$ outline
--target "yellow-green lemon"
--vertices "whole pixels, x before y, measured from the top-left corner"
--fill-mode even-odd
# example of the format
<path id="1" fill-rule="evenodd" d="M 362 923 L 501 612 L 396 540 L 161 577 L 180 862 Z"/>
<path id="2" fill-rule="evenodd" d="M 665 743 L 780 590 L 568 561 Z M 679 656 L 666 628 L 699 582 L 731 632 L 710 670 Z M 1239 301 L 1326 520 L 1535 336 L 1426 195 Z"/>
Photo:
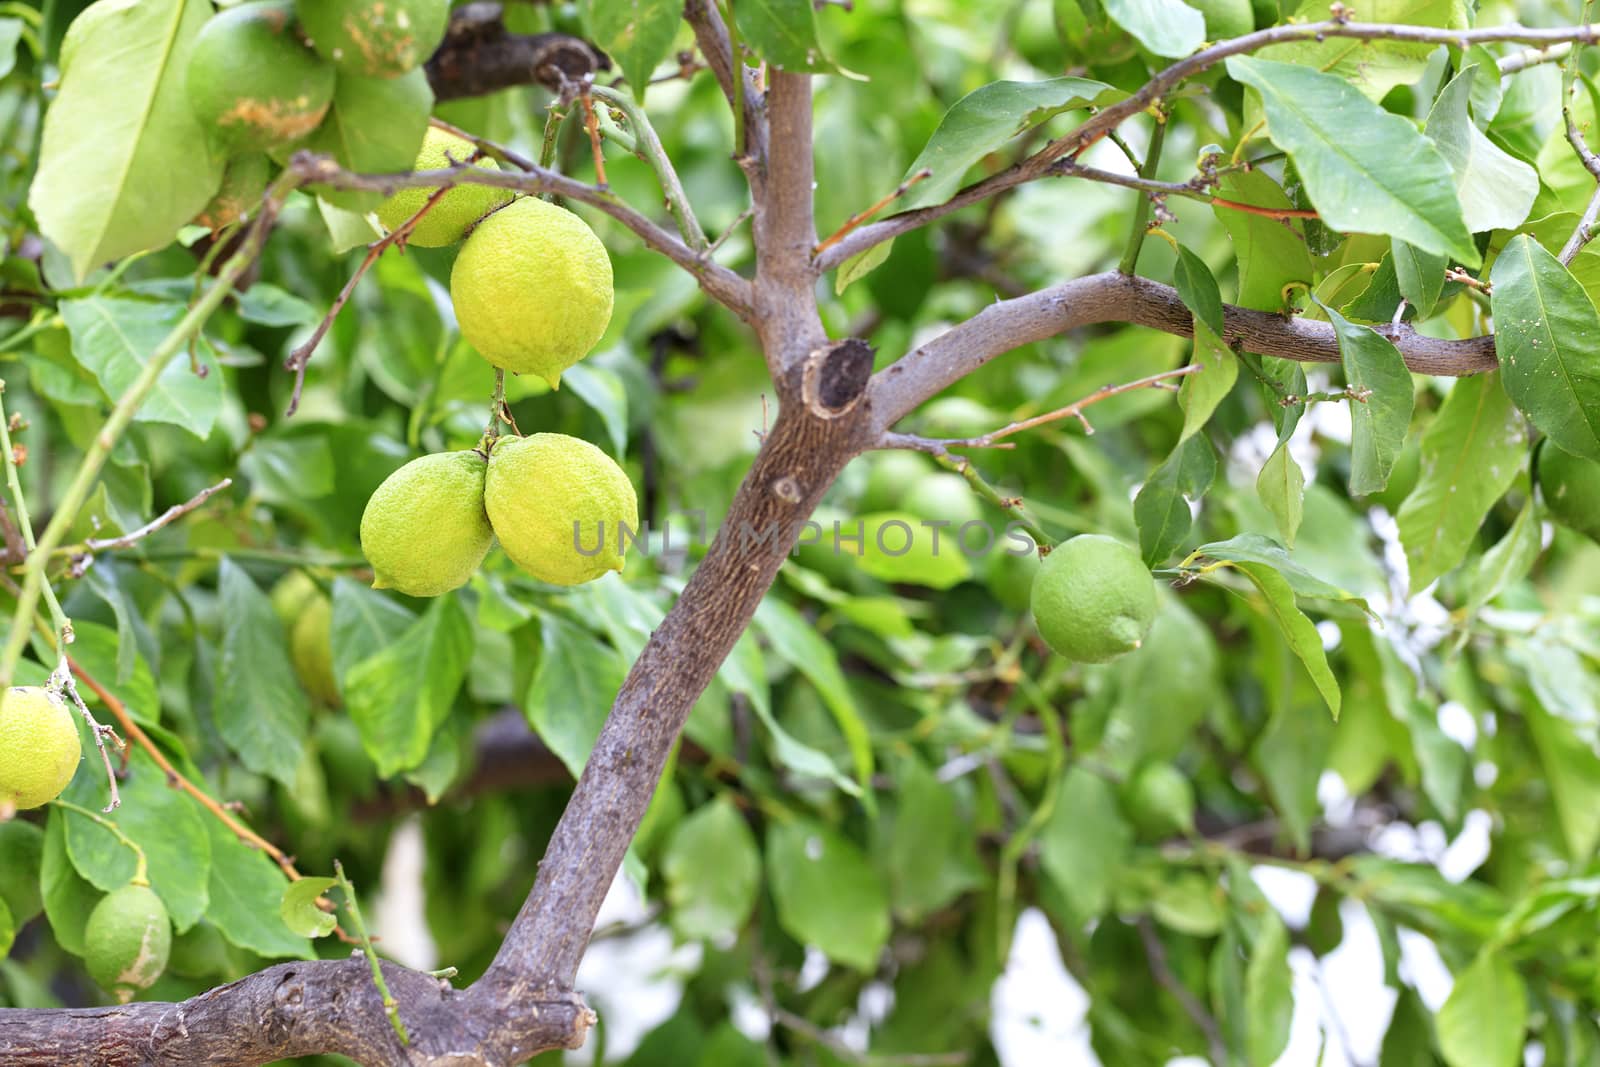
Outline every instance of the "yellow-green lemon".
<path id="1" fill-rule="evenodd" d="M 490 454 L 484 502 L 497 539 L 513 562 L 536 578 L 557 585 L 578 585 L 623 567 L 623 546 L 619 526 L 637 533 L 639 524 L 635 491 L 625 472 L 610 457 L 589 442 L 562 434 L 542 433 L 522 438 L 501 438 Z"/>
<path id="2" fill-rule="evenodd" d="M 298 7 L 301 20 L 317 53 L 337 66 L 341 72 L 368 77 L 393 78 L 419 67 L 432 54 L 443 36 L 448 18 L 449 0 L 300 0 Z"/>
<path id="3" fill-rule="evenodd" d="M 318 703 L 337 708 L 342 704 L 334 670 L 331 645 L 332 604 L 330 600 L 304 571 L 294 570 L 285 575 L 272 589 L 271 600 L 276 613 L 288 633 L 291 661 L 302 686 Z"/>
<path id="4" fill-rule="evenodd" d="M 478 451 L 437 453 L 411 461 L 389 476 L 372 495 L 363 514 L 360 531 L 361 547 L 375 574 L 374 588 L 393 588 L 410 596 L 434 597 L 464 585 L 480 565 L 494 538 L 484 507 L 486 461 Z"/>
<path id="5" fill-rule="evenodd" d="M 946 471 L 923 476 L 905 494 L 902 507 L 925 521 L 949 522 L 952 535 L 964 524 L 983 520 L 983 512 L 978 498 L 969 482 L 961 475 Z"/>
<path id="6" fill-rule="evenodd" d="M 1157 608 L 1154 580 L 1137 552 L 1123 542 L 1100 535 L 1079 535 L 1057 546 L 1043 561 L 1032 585 L 1031 608 L 1041 636 L 1055 652 L 1071 660 L 1094 663 L 1106 662 L 1139 647 L 1151 627 Z"/>
<path id="7" fill-rule="evenodd" d="M 194 43 L 186 75 L 188 97 L 197 117 L 216 132 L 217 141 L 236 153 L 263 152 L 287 147 L 310 134 L 323 119 L 334 93 L 335 70 L 302 43 L 295 30 L 293 5 L 282 0 L 256 0 L 221 11 L 206 23 Z"/>
<path id="8" fill-rule="evenodd" d="M 1141 767 L 1128 782 L 1125 795 L 1127 810 L 1135 825 L 1148 836 L 1155 837 L 1192 830 L 1196 803 L 1192 785 L 1179 769 L 1168 763 L 1154 762 Z"/>
<path id="9" fill-rule="evenodd" d="M 85 962 L 90 975 L 101 987 L 124 1003 L 152 985 L 165 970 L 170 956 L 172 932 L 168 912 L 160 898 L 148 885 L 131 883 L 103 897 L 91 913 L 85 929 Z"/>
<path id="10" fill-rule="evenodd" d="M 80 740 L 73 714 L 57 695 L 41 687 L 11 687 L 0 700 L 0 809 L 29 809 L 41 806 L 58 796 L 72 779 L 81 757 Z"/>
<path id="11" fill-rule="evenodd" d="M 614 294 L 611 262 L 603 244 L 583 220 L 570 212 L 536 198 L 522 198 L 484 219 L 467 239 L 452 268 L 451 297 L 463 337 L 493 365 L 518 374 L 535 374 L 557 388 L 562 372 L 588 354 L 604 333 L 612 315 Z"/>
<path id="12" fill-rule="evenodd" d="M 226 166 L 221 186 L 210 202 L 195 216 L 194 223 L 215 231 L 229 225 L 245 216 L 261 202 L 270 173 L 271 162 L 265 154 L 251 153 L 230 159 Z"/>
<path id="13" fill-rule="evenodd" d="M 485 215 L 512 199 L 514 192 L 482 185 L 462 184 L 449 189 L 406 237 L 407 243 L 423 247 L 443 247 L 459 242 L 470 227 Z M 486 158 L 475 160 L 476 147 L 470 142 L 430 127 L 412 167 L 414 171 L 438 170 L 470 162 L 477 167 L 489 170 L 499 170 L 494 160 Z M 436 190 L 429 188 L 402 189 L 376 209 L 379 221 L 392 232 L 421 210 Z"/>
<path id="14" fill-rule="evenodd" d="M 1600 542 L 1600 463 L 1585 459 L 1559 448 L 1552 441 L 1546 440 L 1539 450 L 1537 477 L 1548 510 L 1556 521 L 1595 540 Z"/>

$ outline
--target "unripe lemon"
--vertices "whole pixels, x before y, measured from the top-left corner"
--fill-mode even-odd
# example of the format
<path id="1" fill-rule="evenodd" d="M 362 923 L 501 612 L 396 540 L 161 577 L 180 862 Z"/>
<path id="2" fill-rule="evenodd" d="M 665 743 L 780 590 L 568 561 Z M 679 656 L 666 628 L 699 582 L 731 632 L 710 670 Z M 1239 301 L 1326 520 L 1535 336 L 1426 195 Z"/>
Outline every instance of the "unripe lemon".
<path id="1" fill-rule="evenodd" d="M 72 779 L 81 757 L 80 740 L 73 714 L 57 695 L 41 687 L 11 687 L 0 700 L 0 808 L 25 809 L 39 807 L 58 796 Z"/>
<path id="2" fill-rule="evenodd" d="M 437 47 L 447 26 L 449 0 L 303 0 L 299 5 L 300 18 L 318 54 L 335 64 L 342 72 L 367 77 L 394 78 L 422 65 Z"/>
<path id="3" fill-rule="evenodd" d="M 1100 535 L 1079 535 L 1057 546 L 1043 561 L 1032 585 L 1031 608 L 1040 634 L 1055 652 L 1074 661 L 1101 663 L 1138 648 L 1150 630 L 1157 608 L 1154 580 L 1137 552 L 1120 541 Z"/>
<path id="4" fill-rule="evenodd" d="M 1537 477 L 1548 511 L 1556 521 L 1596 541 L 1600 541 L 1600 464 L 1569 453 L 1547 439 L 1540 449 L 1537 465 Z"/>
<path id="5" fill-rule="evenodd" d="M 199 119 L 214 130 L 220 143 L 235 152 L 263 152 L 288 147 L 311 133 L 321 121 L 332 99 L 336 72 L 300 41 L 295 32 L 292 4 L 278 0 L 257 0 L 236 6 L 212 16 L 195 40 L 186 76 L 191 107 Z"/>
<path id="6" fill-rule="evenodd" d="M 910 489 L 932 473 L 935 469 L 932 463 L 920 453 L 907 450 L 887 450 L 867 456 L 868 472 L 858 504 L 862 511 L 882 511 L 899 509 Z"/>
<path id="7" fill-rule="evenodd" d="M 234 158 L 226 165 L 221 186 L 210 202 L 194 218 L 194 223 L 216 231 L 239 220 L 260 204 L 269 178 L 271 163 L 266 154 L 252 153 Z"/>
<path id="8" fill-rule="evenodd" d="M 1194 827 L 1195 795 L 1191 783 L 1177 768 L 1168 763 L 1154 762 L 1141 767 L 1127 785 L 1126 799 L 1128 811 L 1135 825 L 1148 836 L 1155 837 L 1188 831 Z"/>
<path id="9" fill-rule="evenodd" d="M 331 644 L 331 602 L 304 571 L 296 570 L 288 573 L 272 588 L 271 599 L 275 612 L 289 634 L 291 662 L 303 687 L 318 702 L 337 709 L 342 703 L 334 671 Z"/>
<path id="10" fill-rule="evenodd" d="M 561 373 L 587 355 L 604 333 L 612 315 L 614 297 L 612 267 L 606 248 L 583 220 L 566 210 L 532 197 L 520 199 L 482 220 L 465 243 L 452 269 L 451 296 L 460 329 L 466 340 L 493 365 L 518 374 L 535 374 L 558 388 Z"/>
<path id="11" fill-rule="evenodd" d="M 337 81 L 332 105 L 323 121 L 304 143 L 307 150 L 331 156 L 345 170 L 358 173 L 388 173 L 409 170 L 426 137 L 434 97 L 424 70 L 419 69 L 398 78 L 381 79 L 341 74 Z M 363 213 L 379 209 L 385 198 L 376 191 L 339 190 L 317 184 L 309 189 L 325 201 L 346 210 Z"/>
<path id="12" fill-rule="evenodd" d="M 961 475 L 946 471 L 921 477 L 904 495 L 902 507 L 921 519 L 937 522 L 948 522 L 953 533 L 968 522 L 983 521 L 983 511 L 970 483 Z"/>
<path id="13" fill-rule="evenodd" d="M 542 433 L 522 438 L 501 438 L 490 454 L 484 502 L 496 536 L 509 557 L 526 572 L 550 584 L 569 586 L 581 584 L 623 567 L 623 553 L 619 524 L 637 532 L 639 523 L 635 491 L 625 472 L 605 453 L 589 442 L 562 434 Z"/>
<path id="14" fill-rule="evenodd" d="M 389 476 L 371 496 L 362 517 L 360 535 L 362 550 L 375 572 L 374 588 L 392 588 L 411 596 L 432 597 L 465 585 L 487 554 L 493 535 L 484 507 L 486 462 L 478 451 L 437 453 L 411 461 Z"/>
<path id="15" fill-rule="evenodd" d="M 91 913 L 85 929 L 85 962 L 90 975 L 101 987 L 124 1003 L 152 985 L 165 970 L 170 956 L 172 932 L 168 912 L 158 895 L 147 885 L 131 883 L 103 897 Z"/>
<path id="16" fill-rule="evenodd" d="M 452 188 L 435 204 L 406 238 L 407 243 L 423 247 L 444 247 L 460 241 L 468 228 L 489 212 L 511 200 L 516 195 L 512 191 L 474 184 L 462 184 Z M 470 142 L 430 127 L 412 167 L 414 171 L 440 170 L 472 161 L 478 149 Z M 401 189 L 376 209 L 379 220 L 387 230 L 394 231 L 419 211 L 436 190 L 428 188 Z M 483 157 L 472 164 L 487 170 L 499 170 L 494 160 Z"/>

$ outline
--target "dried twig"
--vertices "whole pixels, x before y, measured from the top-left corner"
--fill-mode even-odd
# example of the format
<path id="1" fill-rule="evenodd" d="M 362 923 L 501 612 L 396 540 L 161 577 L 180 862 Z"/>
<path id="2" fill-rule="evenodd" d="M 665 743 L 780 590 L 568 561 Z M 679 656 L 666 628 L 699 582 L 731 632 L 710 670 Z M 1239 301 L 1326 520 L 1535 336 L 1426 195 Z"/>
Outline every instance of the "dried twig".
<path id="1" fill-rule="evenodd" d="M 84 550 L 95 552 L 126 548 L 163 528 L 182 516 L 195 510 L 217 493 L 230 487 L 233 483 L 231 478 L 224 478 L 219 482 L 202 490 L 186 502 L 171 507 L 150 522 L 132 531 L 113 538 L 86 540 L 80 547 Z M 57 551 L 71 552 L 78 546 L 70 546 Z"/>
<path id="2" fill-rule="evenodd" d="M 925 168 L 913 174 L 901 183 L 892 191 L 868 207 L 852 215 L 832 234 L 814 247 L 812 256 L 818 255 L 839 242 L 850 232 L 877 214 L 922 181 L 932 177 L 933 173 L 931 169 Z"/>
<path id="3" fill-rule="evenodd" d="M 1141 915 L 1137 925 L 1153 977 L 1161 987 L 1174 997 L 1184 1011 L 1205 1036 L 1211 1061 L 1216 1064 L 1228 1063 L 1228 1050 L 1217 1021 L 1194 994 L 1171 970 L 1164 945 L 1149 918 Z"/>

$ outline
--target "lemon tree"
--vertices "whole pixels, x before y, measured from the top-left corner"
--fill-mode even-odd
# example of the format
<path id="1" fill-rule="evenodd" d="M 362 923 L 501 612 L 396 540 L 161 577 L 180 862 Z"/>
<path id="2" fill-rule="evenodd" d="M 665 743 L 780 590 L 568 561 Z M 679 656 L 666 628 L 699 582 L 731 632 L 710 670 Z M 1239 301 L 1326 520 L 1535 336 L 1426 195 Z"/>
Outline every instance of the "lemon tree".
<path id="1" fill-rule="evenodd" d="M 451 3 L 444 0 L 16 0 L 0 12 L 0 1063 L 506 1065 L 572 1056 L 605 1067 L 861 1064 L 1511 1067 L 1600 1063 L 1600 361 L 1594 14 L 1548 0 L 1304 3 L 1229 0 Z"/>

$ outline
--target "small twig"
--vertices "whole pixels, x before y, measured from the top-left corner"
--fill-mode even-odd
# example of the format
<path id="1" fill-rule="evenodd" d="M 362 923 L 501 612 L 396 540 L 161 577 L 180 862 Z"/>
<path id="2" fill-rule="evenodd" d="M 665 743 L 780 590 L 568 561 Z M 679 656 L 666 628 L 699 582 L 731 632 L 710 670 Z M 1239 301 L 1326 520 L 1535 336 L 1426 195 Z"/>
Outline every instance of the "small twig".
<path id="1" fill-rule="evenodd" d="M 101 757 L 109 788 L 108 804 L 101 810 L 107 813 L 115 811 L 121 803 L 118 783 L 106 742 L 108 737 L 115 745 L 124 759 L 128 745 L 116 734 L 114 727 L 99 723 L 83 701 L 72 678 L 70 668 L 63 664 L 52 673 L 50 683 L 70 701 L 89 727 Z"/>
<path id="2" fill-rule="evenodd" d="M 924 168 L 909 177 L 888 194 L 870 206 L 850 216 L 834 233 L 814 247 L 812 253 L 813 257 L 819 255 L 840 241 L 851 231 L 874 216 L 903 195 L 920 182 L 931 177 L 933 173 L 931 169 Z"/>
<path id="3" fill-rule="evenodd" d="M 284 362 L 284 368 L 295 375 L 291 398 L 285 414 L 288 418 L 296 413 L 301 397 L 306 369 L 315 351 L 352 295 L 356 286 L 383 253 L 391 246 L 401 244 L 427 214 L 450 190 L 452 186 L 442 186 L 431 194 L 418 211 L 393 231 L 369 245 L 364 257 L 310 337 L 291 352 Z"/>
<path id="4" fill-rule="evenodd" d="M 1497 65 L 1499 76 L 1507 76 L 1540 64 L 1564 60 L 1572 50 L 1572 43 L 1567 42 L 1523 50 L 1499 59 Z"/>
<path id="5" fill-rule="evenodd" d="M 1582 131 L 1577 124 L 1570 102 L 1576 90 L 1578 48 L 1573 48 L 1565 58 L 1562 70 L 1562 91 L 1561 104 L 1566 138 L 1587 172 L 1596 179 L 1597 188 L 1577 226 L 1564 245 L 1558 257 L 1563 265 L 1568 265 L 1592 238 L 1597 215 L 1600 211 L 1600 157 L 1590 148 Z M 1587 21 L 1590 14 L 1593 0 L 1585 0 L 1581 10 L 1581 17 Z"/>
<path id="6" fill-rule="evenodd" d="M 605 169 L 602 140 L 591 93 L 587 88 L 579 95 L 578 100 L 584 113 L 584 126 L 590 141 L 595 172 L 595 185 L 603 190 L 610 188 Z"/>
<path id="7" fill-rule="evenodd" d="M 409 1035 L 398 1011 L 398 1005 L 389 988 L 382 972 L 381 965 L 366 929 L 353 885 L 346 876 L 341 861 L 335 859 L 333 863 L 335 874 L 343 894 L 351 925 L 369 964 L 375 986 L 379 990 L 387 1016 L 402 1045 L 409 1045 Z"/>
<path id="8" fill-rule="evenodd" d="M 1171 994 L 1191 1020 L 1205 1035 L 1211 1061 L 1216 1064 L 1228 1063 L 1228 1051 L 1218 1023 L 1205 1007 L 1171 970 L 1164 945 L 1148 916 L 1140 916 L 1137 925 L 1152 975 L 1160 986 Z"/>
<path id="9" fill-rule="evenodd" d="M 72 802 L 57 798 L 50 801 L 51 805 L 79 815 L 92 821 L 113 835 L 117 841 L 132 851 L 135 857 L 135 868 L 130 883 L 149 886 L 147 857 L 142 847 L 128 837 L 115 822 Z"/>
<path id="10" fill-rule="evenodd" d="M 707 238 L 695 214 L 671 160 L 643 109 L 631 95 L 613 88 L 594 86 L 592 93 L 621 111 L 634 135 L 632 151 L 654 171 L 669 210 L 677 221 L 680 232 L 691 248 L 700 251 L 708 251 Z"/>
<path id="11" fill-rule="evenodd" d="M 1130 276 L 1136 273 L 1137 262 L 1150 226 L 1150 215 L 1152 196 L 1142 195 L 1137 199 L 1128 240 L 1117 269 L 1122 273 Z M 1142 179 L 1153 180 L 1160 163 L 1167 129 L 1167 116 L 1154 107 L 1154 124 L 1147 152 L 1138 172 Z"/>
<path id="12" fill-rule="evenodd" d="M 846 1062 L 864 1067 L 961 1067 L 971 1061 L 971 1054 L 963 1051 L 936 1053 L 878 1054 L 864 1053 L 853 1048 L 841 1039 L 806 1019 L 774 1003 L 769 1005 L 772 1021 L 797 1035 L 824 1048 L 833 1056 Z"/>
<path id="13" fill-rule="evenodd" d="M 1444 276 L 1447 281 L 1453 281 L 1464 285 L 1475 290 L 1485 293 L 1492 293 L 1492 286 L 1490 282 L 1475 277 L 1461 268 L 1451 266 L 1445 270 Z"/>
<path id="14" fill-rule="evenodd" d="M 1093 434 L 1094 430 L 1083 413 L 1083 409 L 1116 395 L 1144 388 L 1161 387 L 1167 380 L 1195 373 L 1202 369 L 1197 363 L 1183 366 L 1124 383 L 1105 386 L 1065 407 L 1012 423 L 1005 427 L 977 437 L 942 441 L 943 447 L 980 448 L 995 447 L 996 442 L 1017 433 L 1066 418 L 1077 418 L 1087 434 Z"/>
<path id="15" fill-rule="evenodd" d="M 534 171 L 536 167 L 534 163 L 515 151 L 496 142 L 479 136 L 462 129 L 437 117 L 432 117 L 429 121 L 429 125 L 461 140 L 471 143 L 481 155 L 512 166 L 521 171 Z"/>
<path id="16" fill-rule="evenodd" d="M 82 547 L 89 551 L 96 552 L 130 547 L 138 541 L 167 526 L 178 518 L 195 510 L 215 494 L 230 487 L 233 483 L 231 478 L 225 478 L 216 484 L 202 490 L 189 500 L 169 508 L 155 519 L 135 530 L 114 538 L 85 540 Z"/>
<path id="17" fill-rule="evenodd" d="M 218 819 L 243 842 L 261 851 L 274 861 L 291 881 L 302 878 L 290 857 L 276 846 L 251 830 L 228 813 L 223 806 L 181 774 L 131 717 L 123 703 L 75 661 L 68 658 L 68 664 L 73 674 L 108 708 L 126 736 L 141 747 L 165 774 L 168 785 L 186 792 Z"/>

